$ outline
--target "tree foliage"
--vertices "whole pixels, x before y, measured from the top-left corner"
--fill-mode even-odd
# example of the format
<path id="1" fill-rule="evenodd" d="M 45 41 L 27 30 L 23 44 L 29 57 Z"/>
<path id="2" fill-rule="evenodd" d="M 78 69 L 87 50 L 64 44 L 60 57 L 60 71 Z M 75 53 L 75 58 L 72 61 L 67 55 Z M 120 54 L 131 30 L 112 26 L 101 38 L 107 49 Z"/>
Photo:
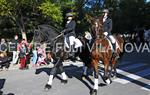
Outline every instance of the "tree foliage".
<path id="1" fill-rule="evenodd" d="M 62 15 L 61 7 L 49 1 L 47 1 L 43 3 L 38 7 L 40 11 L 43 11 L 41 12 L 45 15 L 43 16 L 47 16 L 51 18 L 51 20 L 60 24 L 62 23 L 62 18 L 63 20 Z"/>
<path id="2" fill-rule="evenodd" d="M 33 30 L 35 28 L 40 24 L 49 24 L 54 26 L 60 29 L 64 25 L 65 14 L 68 12 L 72 12 L 74 13 L 76 18 L 75 19 L 77 22 L 77 31 L 87 31 L 89 27 L 87 22 L 88 16 L 85 15 L 89 14 L 87 15 L 92 15 L 99 16 L 101 13 L 102 9 L 106 8 L 110 8 L 110 13 L 113 20 L 113 32 L 119 32 L 123 33 L 126 31 L 132 31 L 137 27 L 150 26 L 150 25 L 149 21 L 150 17 L 148 14 L 150 14 L 150 3 L 146 2 L 146 0 L 0 0 L 0 27 L 1 35 L 7 31 L 7 33 L 14 33 L 22 31 L 29 32 Z"/>
<path id="3" fill-rule="evenodd" d="M 0 0 L 0 7 L 1 5 L 0 10 L 0 16 L 6 16 L 10 13 L 11 9 L 10 5 L 8 4 L 6 0 Z"/>

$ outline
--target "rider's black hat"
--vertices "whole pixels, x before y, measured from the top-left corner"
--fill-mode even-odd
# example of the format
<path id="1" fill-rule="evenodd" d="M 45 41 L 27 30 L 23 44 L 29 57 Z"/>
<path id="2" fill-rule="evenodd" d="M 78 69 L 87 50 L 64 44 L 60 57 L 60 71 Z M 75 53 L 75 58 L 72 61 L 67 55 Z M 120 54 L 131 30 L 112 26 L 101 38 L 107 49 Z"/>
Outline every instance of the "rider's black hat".
<path id="1" fill-rule="evenodd" d="M 67 12 L 66 17 L 73 17 L 73 14 L 72 13 L 68 13 Z"/>
<path id="2" fill-rule="evenodd" d="M 105 13 L 109 13 L 109 10 L 108 9 L 104 9 L 103 12 Z"/>

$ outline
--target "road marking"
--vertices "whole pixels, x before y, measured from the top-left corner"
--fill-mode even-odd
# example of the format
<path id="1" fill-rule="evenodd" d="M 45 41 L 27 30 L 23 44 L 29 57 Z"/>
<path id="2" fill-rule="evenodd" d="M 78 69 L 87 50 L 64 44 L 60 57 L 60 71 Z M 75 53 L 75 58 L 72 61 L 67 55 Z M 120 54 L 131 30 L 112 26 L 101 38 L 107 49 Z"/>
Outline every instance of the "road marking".
<path id="1" fill-rule="evenodd" d="M 121 67 L 118 69 L 117 68 L 117 73 L 125 75 L 125 77 L 118 78 L 113 80 L 114 81 L 122 84 L 126 84 L 133 81 L 133 80 L 137 80 L 144 77 L 148 75 L 150 75 L 150 68 L 140 71 L 139 71 L 134 74 L 127 72 L 127 70 L 131 70 L 142 67 L 142 66 L 146 66 L 146 64 L 142 63 L 138 64 L 132 64 L 127 66 Z M 83 64 L 79 63 L 77 64 L 80 65 L 79 67 Z M 101 65 L 102 68 L 104 68 L 104 65 Z M 130 62 L 125 62 L 126 64 Z M 79 72 L 82 73 L 82 71 Z M 71 67 L 70 69 L 72 69 Z"/>
<path id="2" fill-rule="evenodd" d="M 148 69 L 140 71 L 134 74 L 131 74 L 131 73 L 128 75 L 127 76 L 115 79 L 112 81 L 118 82 L 122 84 L 126 84 L 134 80 L 137 80 L 144 77 L 148 75 L 150 75 L 150 68 L 148 68 Z M 121 72 L 123 72 L 122 69 Z M 125 72 L 125 71 L 124 70 L 124 72 Z M 139 75 L 140 75 L 140 76 L 139 77 Z"/>
<path id="3" fill-rule="evenodd" d="M 146 86 L 141 88 L 142 90 L 149 91 L 150 93 L 150 84 L 146 85 Z"/>

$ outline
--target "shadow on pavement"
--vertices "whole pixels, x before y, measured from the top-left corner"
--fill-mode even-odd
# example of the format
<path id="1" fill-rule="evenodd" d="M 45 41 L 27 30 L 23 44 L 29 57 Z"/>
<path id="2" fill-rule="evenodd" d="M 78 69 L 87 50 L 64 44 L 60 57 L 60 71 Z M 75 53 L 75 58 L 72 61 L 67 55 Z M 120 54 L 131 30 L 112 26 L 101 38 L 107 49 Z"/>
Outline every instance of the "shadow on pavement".
<path id="1" fill-rule="evenodd" d="M 0 79 L 0 91 L 0 95 L 3 95 L 3 91 L 2 93 L 1 89 L 3 89 L 5 83 L 5 79 Z"/>
<path id="2" fill-rule="evenodd" d="M 87 86 L 90 92 L 93 88 L 92 89 L 91 85 L 94 85 L 94 83 L 91 78 L 87 76 L 85 79 L 82 79 L 81 75 L 82 77 L 82 71 L 83 73 L 82 69 L 83 71 L 82 67 L 80 67 L 73 65 L 69 65 L 71 66 L 65 66 L 64 68 L 66 75 L 67 73 L 68 78 L 71 78 L 69 79 L 74 78 L 75 78 L 79 80 L 81 82 L 86 86 Z M 43 67 L 45 68 L 41 68 L 37 69 L 36 70 L 35 74 L 39 74 L 43 72 L 45 72 L 49 77 L 51 69 L 49 68 Z M 54 77 L 60 80 L 62 80 L 60 76 L 57 75 Z M 105 86 L 107 85 L 103 83 L 100 83 L 99 85 L 100 87 Z M 60 74 L 60 72 L 59 70 L 57 74 Z M 88 74 L 90 76 L 93 74 Z"/>
<path id="3" fill-rule="evenodd" d="M 150 89 L 150 88 L 149 84 L 143 82 L 137 79 L 141 79 L 139 78 L 135 79 L 130 77 L 131 74 L 131 76 L 134 75 L 138 76 L 139 77 L 143 78 L 147 80 L 150 80 L 150 62 L 149 64 L 150 53 L 146 52 L 133 52 L 131 53 L 125 53 L 125 54 L 122 60 L 118 62 L 120 63 L 118 64 L 117 68 L 119 69 L 126 72 L 130 73 L 130 76 L 129 74 L 128 76 L 120 73 L 117 73 L 117 78 L 123 79 L 135 84 L 145 88 Z M 123 62 L 127 62 L 127 64 L 122 64 Z"/>
<path id="4" fill-rule="evenodd" d="M 0 79 L 0 94 L 1 95 L 16 95 L 12 93 L 4 94 L 3 93 L 3 91 L 1 91 L 2 88 L 3 90 L 6 79 Z"/>

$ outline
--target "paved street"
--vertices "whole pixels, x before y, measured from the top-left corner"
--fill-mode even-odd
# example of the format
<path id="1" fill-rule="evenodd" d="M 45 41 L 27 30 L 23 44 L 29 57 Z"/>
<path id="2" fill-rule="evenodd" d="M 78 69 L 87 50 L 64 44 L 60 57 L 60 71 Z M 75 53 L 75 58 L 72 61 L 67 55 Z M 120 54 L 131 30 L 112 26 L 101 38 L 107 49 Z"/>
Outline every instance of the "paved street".
<path id="1" fill-rule="evenodd" d="M 93 82 L 93 77 L 91 76 L 90 75 L 88 79 L 82 80 L 81 80 L 80 76 L 82 72 L 82 63 L 80 62 L 72 64 L 70 61 L 70 65 L 66 65 L 65 68 L 67 74 L 69 78 L 67 84 L 61 84 L 60 79 L 61 76 L 59 75 L 54 79 L 52 89 L 48 91 L 44 91 L 44 85 L 46 84 L 50 70 L 49 66 L 40 67 L 36 68 L 32 68 L 28 70 L 24 70 L 22 71 L 15 69 L 10 70 L 8 71 L 4 71 L 0 72 L 0 83 L 1 95 L 89 95 L 89 92 L 92 87 Z M 103 81 L 99 77 L 99 86 L 98 95 L 150 95 L 150 53 L 147 52 L 143 53 L 138 53 L 135 52 L 131 53 L 125 53 L 122 59 L 119 63 L 117 68 L 118 74 L 118 78 L 114 79 L 113 78 L 113 83 L 109 85 L 105 85 Z"/>
<path id="2" fill-rule="evenodd" d="M 150 95 L 150 0 L 0 0 L 0 95 L 89 95 L 93 94 L 98 95 Z M 79 54 L 81 58 L 77 57 L 76 62 L 73 62 L 74 56 Z M 118 64 L 114 65 L 114 58 L 109 58 L 115 56 Z M 81 61 L 85 62 L 87 66 L 92 68 L 84 68 L 85 64 Z M 68 57 L 68 59 L 61 63 L 62 59 Z M 98 57 L 102 57 L 101 60 L 97 60 Z M 120 54 L 115 54 L 120 52 L 118 51 L 124 52 Z M 84 74 L 88 76 L 83 77 Z M 108 64 L 112 61 L 112 63 Z"/>

